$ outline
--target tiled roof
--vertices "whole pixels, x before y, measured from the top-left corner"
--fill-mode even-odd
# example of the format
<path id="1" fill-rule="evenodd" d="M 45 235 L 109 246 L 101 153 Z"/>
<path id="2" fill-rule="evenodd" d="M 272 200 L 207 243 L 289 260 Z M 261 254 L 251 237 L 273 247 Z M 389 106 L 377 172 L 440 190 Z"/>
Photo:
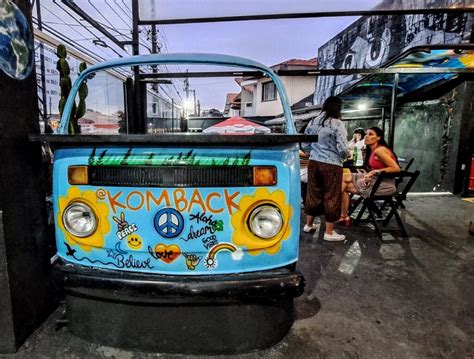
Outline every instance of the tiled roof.
<path id="1" fill-rule="evenodd" d="M 299 59 L 290 59 L 280 64 L 284 65 L 301 66 L 317 66 L 318 62 L 318 61 L 317 57 L 307 60 Z"/>
<path id="2" fill-rule="evenodd" d="M 272 68 L 278 66 L 309 66 L 313 67 L 318 65 L 318 61 L 317 57 L 308 60 L 298 59 L 290 59 L 278 64 L 272 66 Z"/>
<path id="3" fill-rule="evenodd" d="M 226 98 L 226 103 L 231 103 L 235 101 L 235 98 L 240 94 L 238 93 L 227 93 Z"/>

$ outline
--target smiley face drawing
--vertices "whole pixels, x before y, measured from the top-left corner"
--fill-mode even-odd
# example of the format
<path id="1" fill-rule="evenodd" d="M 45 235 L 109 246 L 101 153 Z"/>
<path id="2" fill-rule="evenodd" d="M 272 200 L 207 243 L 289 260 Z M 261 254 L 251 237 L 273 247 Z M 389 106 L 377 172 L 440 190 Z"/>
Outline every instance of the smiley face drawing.
<path id="1" fill-rule="evenodd" d="M 135 250 L 139 250 L 141 249 L 143 245 L 143 241 L 141 237 L 138 234 L 134 233 L 134 234 L 127 236 L 127 244 L 130 249 Z"/>

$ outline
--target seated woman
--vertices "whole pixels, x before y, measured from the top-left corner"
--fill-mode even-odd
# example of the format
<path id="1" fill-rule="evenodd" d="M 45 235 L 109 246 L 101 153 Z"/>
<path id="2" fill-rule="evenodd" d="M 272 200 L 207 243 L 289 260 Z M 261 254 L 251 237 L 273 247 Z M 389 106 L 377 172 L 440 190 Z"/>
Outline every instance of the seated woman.
<path id="1" fill-rule="evenodd" d="M 350 202 L 349 193 L 357 194 L 367 198 L 371 192 L 375 182 L 376 176 L 383 172 L 388 173 L 396 173 L 401 171 L 395 153 L 385 141 L 383 137 L 383 131 L 377 127 L 370 127 L 366 132 L 364 140 L 366 147 L 366 153 L 364 161 L 364 168 L 370 172 L 354 173 L 348 173 L 343 175 L 342 192 L 342 204 L 341 217 L 339 221 L 347 225 L 351 222 L 347 213 Z M 395 179 L 386 178 L 381 181 L 376 193 L 378 195 L 391 195 L 396 192 Z"/>

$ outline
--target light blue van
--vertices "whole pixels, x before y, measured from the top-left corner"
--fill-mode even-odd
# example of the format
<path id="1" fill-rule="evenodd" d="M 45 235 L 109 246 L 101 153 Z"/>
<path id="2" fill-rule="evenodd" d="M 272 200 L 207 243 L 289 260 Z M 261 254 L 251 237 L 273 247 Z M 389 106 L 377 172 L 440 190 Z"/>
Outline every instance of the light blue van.
<path id="1" fill-rule="evenodd" d="M 284 88 L 278 76 L 268 67 L 250 60 L 232 56 L 211 54 L 160 54 L 137 56 L 104 62 L 87 68 L 75 81 L 61 117 L 60 134 L 47 137 L 54 147 L 53 193 L 57 251 L 60 260 L 57 266 L 65 282 L 70 330 L 84 338 L 119 347 L 136 347 L 167 352 L 210 353 L 242 352 L 270 346 L 282 338 L 293 322 L 293 298 L 299 296 L 304 288 L 304 277 L 295 269 L 298 258 L 300 227 L 300 190 L 298 142 L 314 140 L 311 136 L 297 135 Z M 284 112 L 287 134 L 230 135 L 177 133 L 145 135 L 67 135 L 68 122 L 75 97 L 82 82 L 98 71 L 120 67 L 179 64 L 230 66 L 260 72 L 274 81 Z M 119 334 L 123 326 L 129 328 L 129 335 Z"/>

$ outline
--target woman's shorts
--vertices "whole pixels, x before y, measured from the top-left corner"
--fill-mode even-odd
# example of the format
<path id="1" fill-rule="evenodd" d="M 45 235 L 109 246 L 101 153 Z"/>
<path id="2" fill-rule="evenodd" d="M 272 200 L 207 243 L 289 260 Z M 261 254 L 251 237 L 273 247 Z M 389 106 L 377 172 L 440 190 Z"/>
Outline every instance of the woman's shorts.
<path id="1" fill-rule="evenodd" d="M 318 161 L 310 160 L 308 168 L 308 185 L 305 206 L 305 211 L 307 215 L 315 216 L 324 215 L 327 222 L 334 222 L 339 219 L 341 212 L 341 203 L 342 199 L 341 194 L 342 172 L 342 167 L 336 165 L 323 163 Z"/>
<path id="2" fill-rule="evenodd" d="M 377 177 L 372 177 L 371 181 L 367 183 L 365 182 L 364 173 L 352 173 L 352 180 L 355 188 L 360 195 L 365 198 L 369 197 L 371 193 Z M 388 179 L 383 179 L 378 188 L 375 194 L 378 196 L 388 196 L 393 195 L 396 191 L 395 180 L 391 178 L 386 178 Z"/>

